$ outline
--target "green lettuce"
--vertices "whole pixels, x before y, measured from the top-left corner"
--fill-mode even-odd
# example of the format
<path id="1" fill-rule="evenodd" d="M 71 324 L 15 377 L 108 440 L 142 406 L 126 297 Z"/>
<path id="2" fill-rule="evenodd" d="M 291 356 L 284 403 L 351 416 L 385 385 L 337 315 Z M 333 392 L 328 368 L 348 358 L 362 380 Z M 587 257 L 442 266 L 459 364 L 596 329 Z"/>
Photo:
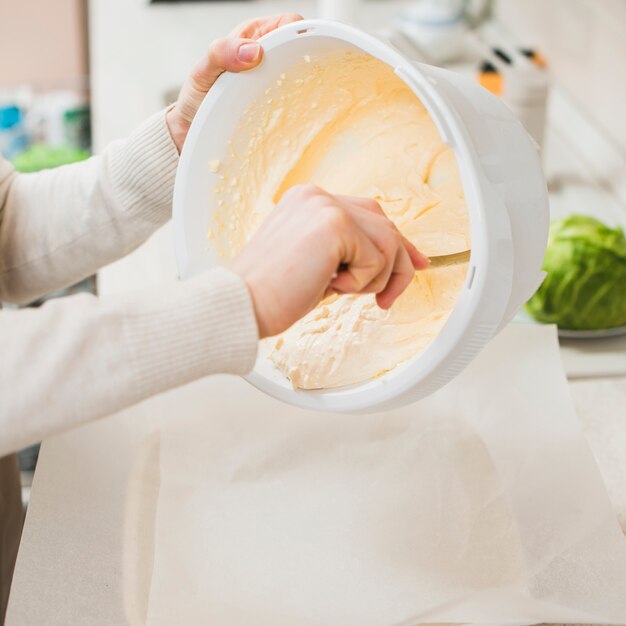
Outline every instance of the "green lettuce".
<path id="1" fill-rule="evenodd" d="M 526 305 L 527 312 L 535 319 L 544 323 L 556 323 L 560 328 L 575 330 L 593 330 L 613 328 L 626 325 L 626 239 L 621 228 L 612 229 L 590 216 L 573 215 L 561 220 L 555 221 L 551 224 L 546 254 L 542 268 L 548 273 L 545 281 Z"/>

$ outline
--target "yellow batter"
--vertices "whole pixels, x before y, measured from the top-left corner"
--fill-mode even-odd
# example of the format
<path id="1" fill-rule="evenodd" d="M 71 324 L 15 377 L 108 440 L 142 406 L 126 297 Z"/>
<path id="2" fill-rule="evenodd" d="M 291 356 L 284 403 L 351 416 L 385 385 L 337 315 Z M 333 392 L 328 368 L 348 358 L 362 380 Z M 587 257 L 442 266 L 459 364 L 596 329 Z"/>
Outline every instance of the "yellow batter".
<path id="1" fill-rule="evenodd" d="M 306 59 L 272 86 L 250 107 L 232 141 L 230 155 L 219 164 L 221 182 L 217 187 L 218 208 L 210 235 L 222 257 L 229 258 L 238 252 L 286 191 L 297 183 L 311 182 L 333 193 L 375 198 L 406 237 L 428 256 L 454 253 L 470 248 L 468 213 L 453 151 L 441 141 L 432 119 L 416 96 L 389 66 L 369 56 L 355 53 L 343 53 L 319 59 Z M 427 270 L 416 274 L 414 281 L 389 312 L 379 309 L 373 296 L 335 296 L 327 300 L 280 337 L 274 339 L 270 358 L 295 386 L 307 389 L 335 387 L 365 381 L 398 366 L 424 348 L 438 334 L 453 308 L 465 278 L 467 266 Z"/>

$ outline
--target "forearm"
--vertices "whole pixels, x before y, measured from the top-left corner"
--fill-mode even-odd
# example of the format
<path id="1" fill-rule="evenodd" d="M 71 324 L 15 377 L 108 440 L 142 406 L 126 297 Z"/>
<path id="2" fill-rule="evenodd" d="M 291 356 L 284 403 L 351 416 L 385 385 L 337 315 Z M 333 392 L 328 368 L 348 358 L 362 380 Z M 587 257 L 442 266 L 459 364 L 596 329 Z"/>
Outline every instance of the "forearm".
<path id="1" fill-rule="evenodd" d="M 150 396 L 214 373 L 244 374 L 252 368 L 256 355 L 258 336 L 253 306 L 248 291 L 239 277 L 227 270 L 216 269 L 203 276 L 162 289 L 102 300 L 85 295 L 49 302 L 43 308 L 0 312 L 0 456 L 74 426 L 117 412 Z"/>
<path id="2" fill-rule="evenodd" d="M 49 292 L 76 282 L 137 247 L 155 230 L 169 219 L 178 152 L 171 138 L 165 122 L 165 111 L 149 120 L 127 139 L 112 144 L 101 155 L 84 162 L 34 174 L 18 174 L 11 172 L 6 163 L 0 163 L 0 300 L 23 303 Z"/>

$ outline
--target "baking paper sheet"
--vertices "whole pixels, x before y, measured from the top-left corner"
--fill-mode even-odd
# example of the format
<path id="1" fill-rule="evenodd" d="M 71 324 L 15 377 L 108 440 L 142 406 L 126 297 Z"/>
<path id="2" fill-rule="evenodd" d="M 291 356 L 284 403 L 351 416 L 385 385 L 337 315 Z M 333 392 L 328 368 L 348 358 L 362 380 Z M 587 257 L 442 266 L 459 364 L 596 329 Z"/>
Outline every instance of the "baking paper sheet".
<path id="1" fill-rule="evenodd" d="M 403 410 L 369 416 L 322 415 L 289 408 L 259 394 L 256 410 L 245 412 L 234 394 L 225 410 L 213 411 L 208 397 L 205 419 L 182 420 L 162 431 L 161 484 L 156 523 L 155 557 L 148 616 L 148 626 L 209 624 L 223 626 L 394 626 L 441 622 L 518 624 L 539 622 L 626 623 L 626 541 L 615 518 L 597 468 L 574 413 L 560 361 L 555 331 L 549 327 L 514 325 L 503 331 L 462 375 L 432 397 Z"/>

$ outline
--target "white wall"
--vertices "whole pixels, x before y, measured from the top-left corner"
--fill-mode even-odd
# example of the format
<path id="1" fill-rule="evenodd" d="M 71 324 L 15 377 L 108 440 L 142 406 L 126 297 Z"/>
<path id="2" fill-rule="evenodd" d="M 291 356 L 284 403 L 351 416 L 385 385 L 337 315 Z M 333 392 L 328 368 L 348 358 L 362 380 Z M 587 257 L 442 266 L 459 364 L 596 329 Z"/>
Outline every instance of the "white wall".
<path id="1" fill-rule="evenodd" d="M 212 39 L 226 35 L 238 22 L 255 16 L 283 12 L 299 12 L 308 17 L 316 17 L 317 3 L 313 0 L 260 0 L 243 2 L 224 2 L 190 3 L 179 5 L 149 5 L 147 0 L 90 0 L 90 24 L 94 145 L 99 149 L 111 140 L 125 135 L 148 115 L 162 107 L 165 91 L 180 86 L 193 64 L 206 50 Z M 362 3 L 361 22 L 365 27 L 374 29 L 389 20 L 406 0 L 373 0 Z"/>
<path id="2" fill-rule="evenodd" d="M 607 138 L 626 156 L 626 0 L 498 0 L 496 9 L 498 17 L 524 42 L 536 46 L 544 53 L 557 80 L 604 132 Z"/>

